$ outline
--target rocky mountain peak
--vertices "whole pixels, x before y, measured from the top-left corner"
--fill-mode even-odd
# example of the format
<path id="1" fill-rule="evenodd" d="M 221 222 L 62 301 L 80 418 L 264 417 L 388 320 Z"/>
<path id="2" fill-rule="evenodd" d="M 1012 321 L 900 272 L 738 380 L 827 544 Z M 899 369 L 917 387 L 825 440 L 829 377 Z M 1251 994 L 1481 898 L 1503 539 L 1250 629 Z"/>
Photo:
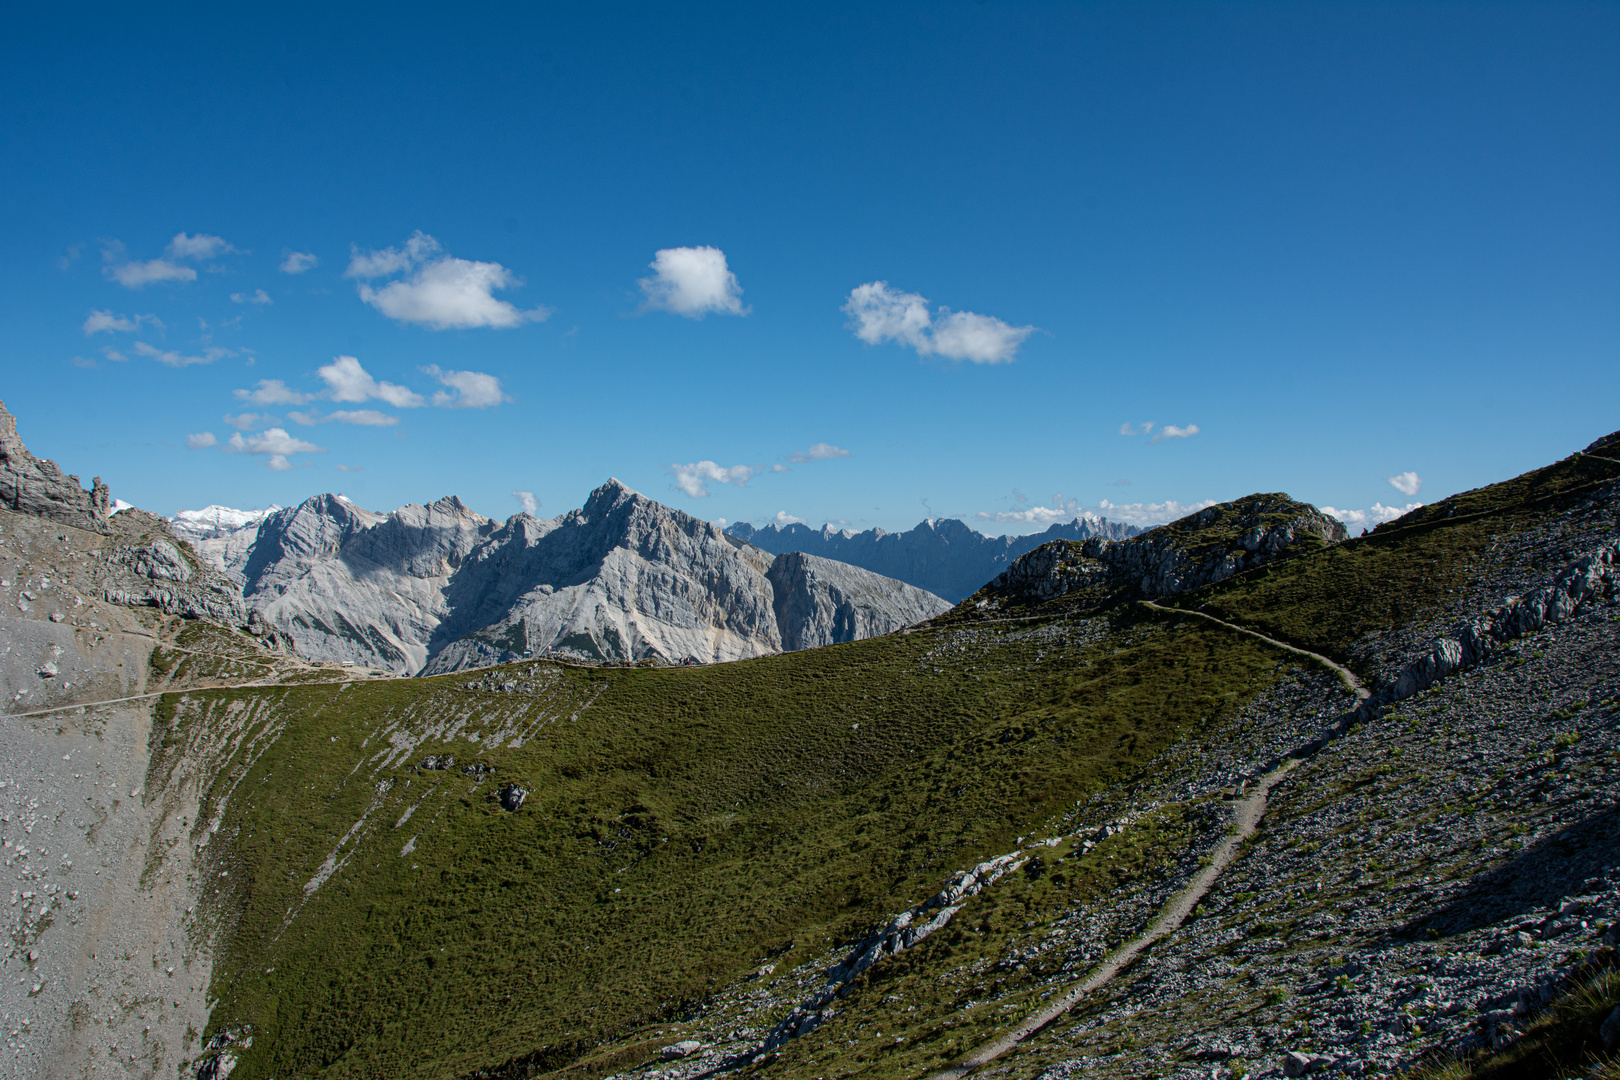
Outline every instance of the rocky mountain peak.
<path id="1" fill-rule="evenodd" d="M 94 478 L 92 489 L 86 492 L 76 475 L 64 474 L 54 461 L 35 457 L 18 436 L 15 418 L 0 401 L 0 504 L 14 511 L 46 518 L 80 528 L 106 533 L 111 499 L 109 491 L 99 476 Z"/>

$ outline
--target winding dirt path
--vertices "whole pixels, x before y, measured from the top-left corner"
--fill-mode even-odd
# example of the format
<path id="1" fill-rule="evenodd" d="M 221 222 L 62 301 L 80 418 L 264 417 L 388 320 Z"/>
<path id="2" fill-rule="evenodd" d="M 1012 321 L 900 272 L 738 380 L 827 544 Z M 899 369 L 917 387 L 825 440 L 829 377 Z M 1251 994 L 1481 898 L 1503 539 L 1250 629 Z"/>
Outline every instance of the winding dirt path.
<path id="1" fill-rule="evenodd" d="M 1205 896 L 1238 853 L 1244 841 L 1253 836 L 1265 812 L 1269 790 L 1324 743 L 1317 739 L 1256 780 L 1251 793 L 1233 805 L 1233 830 L 1208 854 L 1209 861 L 1166 905 L 1142 933 L 1107 956 L 1095 969 L 1061 996 L 1048 1003 L 1007 1032 L 948 1067 L 931 1075 L 930 1080 L 958 1080 L 1009 1052 L 1066 1013 L 1093 991 L 1103 986 L 1153 944 L 1176 930 Z M 1334 671 L 1360 702 L 1371 696 L 1350 670 L 1324 657 L 1203 613 L 1163 607 L 1148 600 L 1142 604 L 1161 613 L 1196 616 L 1319 663 Z"/>

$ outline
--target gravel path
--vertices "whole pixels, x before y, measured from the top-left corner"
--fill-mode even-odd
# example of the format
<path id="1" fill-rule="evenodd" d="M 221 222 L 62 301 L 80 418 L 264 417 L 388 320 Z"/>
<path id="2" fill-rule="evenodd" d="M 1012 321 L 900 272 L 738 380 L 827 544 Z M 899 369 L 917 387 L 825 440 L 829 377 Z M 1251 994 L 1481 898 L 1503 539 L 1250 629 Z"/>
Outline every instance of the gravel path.
<path id="1" fill-rule="evenodd" d="M 1144 950 L 1179 928 L 1237 855 L 1243 843 L 1253 836 L 1265 813 L 1267 798 L 1273 786 L 1326 742 L 1320 738 L 1255 780 L 1253 792 L 1233 805 L 1233 829 L 1208 855 L 1209 862 L 1166 905 L 1144 932 L 1105 958 L 1084 980 L 1034 1013 L 1010 1031 L 960 1060 L 957 1064 L 933 1074 L 929 1080 L 960 1080 L 975 1070 L 1006 1054 L 1060 1017 L 1131 964 Z M 1317 654 L 1200 612 L 1166 608 L 1149 600 L 1141 603 L 1161 613 L 1196 616 L 1312 660 L 1332 670 L 1361 701 L 1371 695 L 1349 669 Z"/>

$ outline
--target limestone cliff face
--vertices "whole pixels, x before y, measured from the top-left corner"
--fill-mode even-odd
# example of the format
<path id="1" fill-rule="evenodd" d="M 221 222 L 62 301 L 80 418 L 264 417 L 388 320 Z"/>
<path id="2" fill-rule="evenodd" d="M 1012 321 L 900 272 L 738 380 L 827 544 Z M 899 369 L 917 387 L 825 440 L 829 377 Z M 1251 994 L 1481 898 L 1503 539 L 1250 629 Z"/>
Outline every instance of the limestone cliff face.
<path id="1" fill-rule="evenodd" d="M 551 520 L 518 514 L 503 524 L 481 517 L 453 498 L 380 516 L 329 494 L 271 515 L 263 521 L 245 565 L 247 602 L 267 621 L 291 635 L 306 658 L 363 664 L 407 674 L 445 672 L 519 656 L 552 654 L 602 660 L 729 661 L 890 631 L 946 609 L 946 602 L 900 582 L 817 559 L 817 573 L 782 572 L 792 601 L 784 608 L 772 575 L 773 557 L 701 519 L 659 504 L 613 479 L 592 493 L 583 507 Z"/>
<path id="2" fill-rule="evenodd" d="M 929 592 L 846 564 L 796 551 L 777 555 L 767 575 L 773 589 L 776 618 L 786 649 L 795 650 L 879 636 L 949 611 L 950 603 Z"/>
<path id="3" fill-rule="evenodd" d="M 992 596 L 1031 600 L 1047 600 L 1085 588 L 1150 599 L 1199 588 L 1272 561 L 1291 550 L 1336 543 L 1348 537 L 1343 523 L 1281 493 L 1254 495 L 1214 506 L 1122 542 L 1095 537 L 1080 543 L 1061 541 L 1048 544 L 1019 558 L 985 590 Z"/>
<path id="4" fill-rule="evenodd" d="M 11 510 L 98 532 L 106 532 L 110 503 L 109 490 L 99 477 L 94 477 L 92 490 L 86 492 L 76 475 L 64 474 L 54 461 L 38 458 L 29 452 L 17 434 L 16 420 L 0 401 L 0 505 Z"/>

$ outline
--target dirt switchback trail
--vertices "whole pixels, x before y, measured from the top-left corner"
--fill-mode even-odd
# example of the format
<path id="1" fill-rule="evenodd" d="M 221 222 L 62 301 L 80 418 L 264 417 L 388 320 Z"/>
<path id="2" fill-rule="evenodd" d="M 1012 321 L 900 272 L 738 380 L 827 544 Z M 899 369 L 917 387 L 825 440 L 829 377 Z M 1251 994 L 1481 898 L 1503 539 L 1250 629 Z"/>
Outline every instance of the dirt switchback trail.
<path id="1" fill-rule="evenodd" d="M 1002 1056 L 1069 1011 L 1087 995 L 1106 984 L 1151 945 L 1176 930 L 1236 856 L 1243 842 L 1254 834 L 1264 814 L 1270 790 L 1296 766 L 1323 744 L 1319 740 L 1304 751 L 1298 751 L 1255 781 L 1251 794 L 1233 805 L 1235 831 L 1225 837 L 1209 854 L 1209 862 L 1172 898 L 1142 933 L 1110 954 L 1082 980 L 1063 995 L 1051 1001 L 1009 1031 L 950 1066 L 931 1075 L 930 1080 L 957 1080 Z M 1313 660 L 1333 670 L 1360 701 L 1371 695 L 1347 668 L 1321 656 L 1203 613 L 1167 608 L 1145 600 L 1142 604 L 1162 613 L 1195 616 Z"/>

